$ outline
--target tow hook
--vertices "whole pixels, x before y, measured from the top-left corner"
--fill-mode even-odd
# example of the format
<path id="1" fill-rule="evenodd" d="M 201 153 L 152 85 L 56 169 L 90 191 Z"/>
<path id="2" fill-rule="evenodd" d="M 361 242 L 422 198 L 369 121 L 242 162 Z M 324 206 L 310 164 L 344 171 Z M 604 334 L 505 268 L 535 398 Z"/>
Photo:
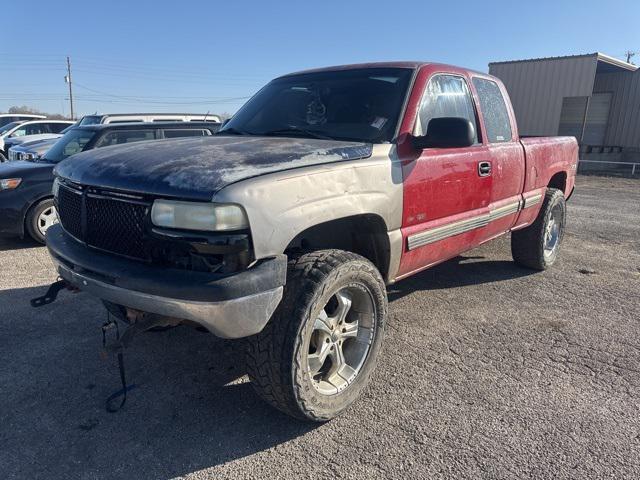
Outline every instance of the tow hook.
<path id="1" fill-rule="evenodd" d="M 58 293 L 64 289 L 68 289 L 70 291 L 75 292 L 80 291 L 76 288 L 66 282 L 66 280 L 59 278 L 59 279 L 55 282 L 50 285 L 45 295 L 31 299 L 30 303 L 33 308 L 36 308 L 53 303 L 57 299 Z"/>

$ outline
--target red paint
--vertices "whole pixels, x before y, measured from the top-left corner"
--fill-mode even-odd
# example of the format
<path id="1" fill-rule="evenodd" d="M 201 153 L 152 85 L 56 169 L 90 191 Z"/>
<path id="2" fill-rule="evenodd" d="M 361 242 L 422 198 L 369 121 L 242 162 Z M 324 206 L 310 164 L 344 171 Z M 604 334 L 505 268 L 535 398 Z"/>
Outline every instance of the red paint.
<path id="1" fill-rule="evenodd" d="M 485 214 L 502 206 L 512 204 L 537 193 L 543 193 L 556 173 L 566 173 L 565 196 L 573 190 L 577 160 L 577 143 L 573 137 L 555 137 L 528 139 L 520 139 L 512 107 L 504 86 L 499 80 L 488 75 L 450 66 L 437 64 L 423 64 L 418 70 L 399 130 L 397 150 L 403 166 L 404 187 L 402 229 L 404 245 L 398 277 L 402 278 L 435 264 L 446 260 L 515 228 L 522 228 L 535 220 L 542 203 L 492 221 L 485 226 L 408 251 L 406 238 L 417 233 L 451 223 Z M 415 150 L 410 141 L 423 92 L 430 78 L 437 73 L 454 74 L 465 78 L 477 108 L 480 136 L 484 141 L 480 145 L 464 148 Z M 499 85 L 508 108 L 513 135 L 511 142 L 487 143 L 482 112 L 472 80 L 473 76 L 490 79 Z M 491 161 L 492 173 L 487 177 L 478 176 L 479 161 Z"/>

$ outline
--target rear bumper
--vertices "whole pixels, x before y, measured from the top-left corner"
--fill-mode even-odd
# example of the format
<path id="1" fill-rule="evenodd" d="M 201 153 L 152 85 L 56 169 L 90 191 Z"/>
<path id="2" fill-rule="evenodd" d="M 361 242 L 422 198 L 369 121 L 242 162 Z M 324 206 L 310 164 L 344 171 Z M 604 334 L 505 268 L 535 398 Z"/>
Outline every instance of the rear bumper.
<path id="1" fill-rule="evenodd" d="M 163 268 L 99 252 L 89 248 L 69 236 L 60 225 L 50 227 L 47 233 L 47 246 L 60 276 L 74 286 L 104 300 L 141 311 L 198 323 L 219 337 L 228 338 L 246 337 L 261 332 L 281 300 L 286 277 L 286 256 L 282 255 L 262 261 L 251 268 L 235 274 L 227 275 Z"/>

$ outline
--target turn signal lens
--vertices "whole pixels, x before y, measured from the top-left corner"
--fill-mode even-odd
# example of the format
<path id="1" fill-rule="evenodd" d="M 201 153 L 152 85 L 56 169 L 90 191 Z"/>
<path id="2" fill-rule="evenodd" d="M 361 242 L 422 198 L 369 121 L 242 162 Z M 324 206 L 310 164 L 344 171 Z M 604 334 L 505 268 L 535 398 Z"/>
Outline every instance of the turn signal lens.
<path id="1" fill-rule="evenodd" d="M 21 184 L 22 180 L 21 178 L 11 178 L 9 179 L 0 179 L 0 190 L 9 190 L 17 188 L 20 184 Z"/>

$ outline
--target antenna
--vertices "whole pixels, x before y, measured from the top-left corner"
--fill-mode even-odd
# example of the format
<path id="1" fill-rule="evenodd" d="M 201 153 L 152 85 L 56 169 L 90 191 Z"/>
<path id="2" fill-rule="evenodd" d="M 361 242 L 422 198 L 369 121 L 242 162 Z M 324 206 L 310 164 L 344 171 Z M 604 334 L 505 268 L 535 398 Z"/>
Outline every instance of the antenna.
<path id="1" fill-rule="evenodd" d="M 626 57 L 626 62 L 632 64 L 634 63 L 630 60 L 636 55 L 637 52 L 631 51 L 629 50 L 625 53 Z"/>

